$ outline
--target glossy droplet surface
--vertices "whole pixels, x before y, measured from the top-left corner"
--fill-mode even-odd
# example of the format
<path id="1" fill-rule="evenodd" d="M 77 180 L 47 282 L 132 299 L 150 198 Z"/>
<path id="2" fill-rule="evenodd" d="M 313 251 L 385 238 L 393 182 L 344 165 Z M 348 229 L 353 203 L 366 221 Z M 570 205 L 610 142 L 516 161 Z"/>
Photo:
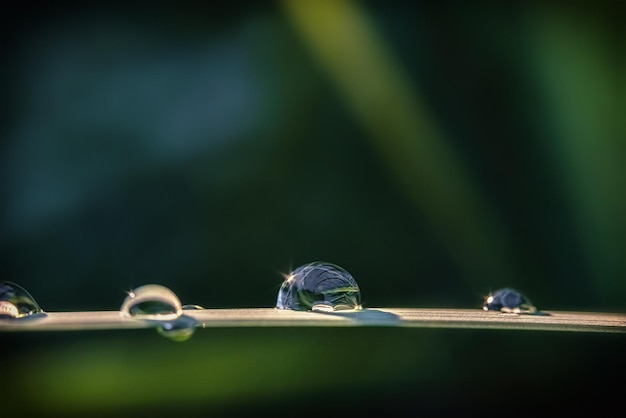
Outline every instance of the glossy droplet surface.
<path id="1" fill-rule="evenodd" d="M 279 291 L 276 305 L 278 309 L 323 311 L 350 310 L 361 309 L 361 296 L 359 286 L 351 274 L 341 267 L 331 263 L 323 262 L 313 262 L 299 267 L 292 271 L 286 278 Z"/>
<path id="2" fill-rule="evenodd" d="M 173 320 L 179 317 L 183 311 L 181 303 L 177 295 L 171 290 L 165 286 L 154 284 L 147 284 L 139 287 L 129 292 L 120 309 L 122 316 L 139 319 L 158 320 Z"/>
<path id="3" fill-rule="evenodd" d="M 2 281 L 0 284 L 0 318 L 18 318 L 29 317 L 38 314 L 44 314 L 44 312 L 29 292 L 18 284 L 8 281 Z"/>
<path id="4" fill-rule="evenodd" d="M 516 290 L 511 288 L 503 288 L 496 291 L 489 293 L 485 298 L 483 309 L 487 311 L 496 311 L 516 313 L 536 313 L 537 309 L 523 294 Z"/>
<path id="5" fill-rule="evenodd" d="M 158 333 L 172 341 L 181 342 L 188 340 L 194 333 L 197 326 L 197 321 L 190 317 L 183 315 L 172 321 L 167 321 L 159 325 L 157 328 Z"/>

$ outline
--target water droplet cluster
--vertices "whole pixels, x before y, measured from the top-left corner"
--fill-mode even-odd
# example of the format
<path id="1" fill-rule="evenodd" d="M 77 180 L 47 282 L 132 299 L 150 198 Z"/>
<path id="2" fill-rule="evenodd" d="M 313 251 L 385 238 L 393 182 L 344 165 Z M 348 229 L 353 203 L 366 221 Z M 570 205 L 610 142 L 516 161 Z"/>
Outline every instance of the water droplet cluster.
<path id="1" fill-rule="evenodd" d="M 278 293 L 275 308 L 283 310 L 329 312 L 362 309 L 360 288 L 353 276 L 340 266 L 328 262 L 316 261 L 298 267 L 286 275 Z M 191 337 L 198 326 L 197 321 L 185 312 L 205 309 L 199 305 L 183 305 L 177 295 L 169 288 L 156 284 L 146 284 L 129 291 L 122 303 L 119 312 L 122 320 L 135 321 L 142 321 L 153 324 L 160 334 L 174 341 L 186 341 Z M 29 292 L 18 284 L 8 281 L 0 281 L 0 319 L 19 320 L 26 318 L 44 317 L 48 315 L 41 308 Z M 506 287 L 490 293 L 484 298 L 482 309 L 488 311 L 523 314 L 536 314 L 537 310 L 530 300 L 517 290 Z"/>

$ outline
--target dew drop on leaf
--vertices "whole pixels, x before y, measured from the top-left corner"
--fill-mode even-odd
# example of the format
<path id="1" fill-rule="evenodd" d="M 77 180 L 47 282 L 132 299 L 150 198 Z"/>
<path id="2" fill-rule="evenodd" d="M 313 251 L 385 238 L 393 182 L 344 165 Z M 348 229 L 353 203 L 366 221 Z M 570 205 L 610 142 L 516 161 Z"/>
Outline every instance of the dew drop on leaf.
<path id="1" fill-rule="evenodd" d="M 507 287 L 489 293 L 485 298 L 483 308 L 486 311 L 497 311 L 511 313 L 536 313 L 537 311 L 536 307 L 532 304 L 528 298 L 518 291 L 512 288 Z"/>
<path id="2" fill-rule="evenodd" d="M 8 281 L 0 281 L 0 318 L 16 318 L 30 317 L 39 314 L 44 314 L 44 312 L 29 292 L 18 284 Z"/>
<path id="3" fill-rule="evenodd" d="M 352 275 L 340 266 L 330 263 L 317 261 L 300 266 L 287 275 L 279 291 L 276 308 L 303 311 L 325 311 L 348 310 L 361 310 L 361 296 L 359 287 Z"/>
<path id="4" fill-rule="evenodd" d="M 183 311 L 181 303 L 177 295 L 170 289 L 161 285 L 153 284 L 147 284 L 139 287 L 129 292 L 122 304 L 120 310 L 122 316 L 136 319 L 159 320 L 173 320 L 179 317 Z"/>
<path id="5" fill-rule="evenodd" d="M 197 321 L 189 316 L 183 315 L 172 321 L 166 321 L 159 325 L 157 328 L 158 333 L 167 338 L 173 341 L 180 342 L 187 341 L 194 333 L 197 326 Z"/>

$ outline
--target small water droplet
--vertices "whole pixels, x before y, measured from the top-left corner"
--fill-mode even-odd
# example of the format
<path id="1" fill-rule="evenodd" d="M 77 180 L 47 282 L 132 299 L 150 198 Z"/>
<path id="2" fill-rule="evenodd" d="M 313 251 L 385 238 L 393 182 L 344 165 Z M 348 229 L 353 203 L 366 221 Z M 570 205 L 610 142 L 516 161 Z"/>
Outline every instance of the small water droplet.
<path id="1" fill-rule="evenodd" d="M 169 339 L 178 342 L 182 342 L 188 340 L 194 333 L 197 326 L 197 321 L 189 316 L 183 315 L 176 319 L 176 320 L 164 322 L 157 327 L 157 330 L 160 334 Z"/>
<path id="2" fill-rule="evenodd" d="M 147 284 L 139 287 L 129 292 L 120 309 L 122 316 L 142 319 L 164 321 L 174 320 L 180 316 L 182 312 L 182 305 L 177 295 L 171 290 L 165 286 L 154 284 Z"/>
<path id="3" fill-rule="evenodd" d="M 484 310 L 489 311 L 491 310 L 510 313 L 526 313 L 533 314 L 537 312 L 536 307 L 523 294 L 516 290 L 511 288 L 503 288 L 488 294 L 485 298 L 483 306 Z"/>
<path id="4" fill-rule="evenodd" d="M 322 311 L 328 312 L 338 310 L 356 310 L 361 309 L 361 298 L 359 286 L 351 274 L 341 267 L 331 263 L 323 262 L 313 262 L 301 266 L 292 271 L 286 278 L 279 291 L 276 305 L 278 309 Z"/>
<path id="5" fill-rule="evenodd" d="M 45 313 L 27 290 L 15 283 L 8 281 L 0 281 L 0 318 L 18 318 L 29 317 L 38 314 L 45 314 Z"/>

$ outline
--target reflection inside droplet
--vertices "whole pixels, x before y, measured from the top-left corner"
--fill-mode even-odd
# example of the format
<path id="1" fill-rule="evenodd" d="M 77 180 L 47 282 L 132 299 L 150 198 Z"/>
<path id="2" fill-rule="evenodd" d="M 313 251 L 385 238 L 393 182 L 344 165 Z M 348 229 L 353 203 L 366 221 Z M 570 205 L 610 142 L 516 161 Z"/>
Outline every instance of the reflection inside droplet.
<path id="1" fill-rule="evenodd" d="M 182 342 L 187 340 L 194 334 L 198 321 L 188 316 L 183 315 L 176 319 L 176 320 L 164 322 L 157 327 L 157 330 L 160 334 L 169 339 L 178 342 Z"/>
<path id="2" fill-rule="evenodd" d="M 8 281 L 0 281 L 0 318 L 18 318 L 29 317 L 38 314 L 44 314 L 44 312 L 27 290 L 15 283 Z"/>
<path id="3" fill-rule="evenodd" d="M 184 310 L 204 310 L 205 308 L 199 305 L 191 304 L 186 304 L 188 305 L 183 305 L 182 308 Z"/>
<path id="4" fill-rule="evenodd" d="M 279 291 L 276 306 L 279 309 L 323 311 L 348 310 L 356 310 L 361 309 L 361 298 L 359 286 L 353 276 L 344 269 L 334 264 L 325 262 L 313 262 L 299 267 L 292 271 L 286 278 Z"/>
<path id="5" fill-rule="evenodd" d="M 173 320 L 179 317 L 182 312 L 182 305 L 177 295 L 167 287 L 155 284 L 147 284 L 139 287 L 129 292 L 120 309 L 122 316 L 139 319 L 164 320 Z"/>
<path id="6" fill-rule="evenodd" d="M 536 307 L 523 294 L 516 290 L 511 288 L 503 288 L 488 294 L 485 298 L 483 306 L 483 309 L 487 311 L 497 311 L 511 313 L 524 313 L 533 314 L 537 312 Z"/>

